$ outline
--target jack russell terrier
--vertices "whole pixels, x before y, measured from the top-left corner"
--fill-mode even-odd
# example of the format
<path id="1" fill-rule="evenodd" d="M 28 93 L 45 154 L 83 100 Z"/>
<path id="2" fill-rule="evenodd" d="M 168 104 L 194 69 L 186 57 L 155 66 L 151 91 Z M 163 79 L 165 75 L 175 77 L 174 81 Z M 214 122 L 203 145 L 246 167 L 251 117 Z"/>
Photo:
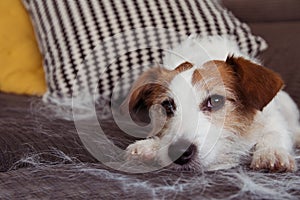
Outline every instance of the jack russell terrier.
<path id="1" fill-rule="evenodd" d="M 184 170 L 213 170 L 230 168 L 240 164 L 244 157 L 252 155 L 250 167 L 256 170 L 265 169 L 272 172 L 295 171 L 297 168 L 294 156 L 294 148 L 300 141 L 299 112 L 296 105 L 287 93 L 282 90 L 284 83 L 278 74 L 260 65 L 259 61 L 242 53 L 235 42 L 227 38 L 213 37 L 202 39 L 196 36 L 190 36 L 177 47 L 164 57 L 163 66 L 152 68 L 142 74 L 133 86 L 121 107 L 122 111 L 129 113 L 132 119 L 137 122 L 144 122 L 152 124 L 152 130 L 146 139 L 140 140 L 128 146 L 126 150 L 127 159 L 137 159 L 143 161 L 159 163 L 161 166 L 172 165 L 177 169 Z"/>

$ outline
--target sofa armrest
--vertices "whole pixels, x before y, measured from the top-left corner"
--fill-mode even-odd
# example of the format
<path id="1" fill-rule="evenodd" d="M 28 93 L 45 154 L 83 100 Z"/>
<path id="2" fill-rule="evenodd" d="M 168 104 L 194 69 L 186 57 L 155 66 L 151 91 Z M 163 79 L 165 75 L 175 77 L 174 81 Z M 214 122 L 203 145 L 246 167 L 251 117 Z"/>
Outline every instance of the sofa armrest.
<path id="1" fill-rule="evenodd" d="M 295 21 L 300 20 L 300 0 L 221 0 L 224 6 L 234 13 L 237 17 L 243 21 L 248 22 L 264 22 L 287 21 Z"/>

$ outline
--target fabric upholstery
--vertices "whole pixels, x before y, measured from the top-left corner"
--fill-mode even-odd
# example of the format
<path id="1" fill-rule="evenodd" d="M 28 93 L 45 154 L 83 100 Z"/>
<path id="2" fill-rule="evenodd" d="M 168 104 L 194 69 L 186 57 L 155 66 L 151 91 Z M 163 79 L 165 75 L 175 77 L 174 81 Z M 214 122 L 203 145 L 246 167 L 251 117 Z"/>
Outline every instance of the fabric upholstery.
<path id="1" fill-rule="evenodd" d="M 295 21 L 300 20 L 300 0 L 222 0 L 223 5 L 233 12 L 237 17 L 243 21 L 248 22 L 266 22 L 287 21 Z"/>

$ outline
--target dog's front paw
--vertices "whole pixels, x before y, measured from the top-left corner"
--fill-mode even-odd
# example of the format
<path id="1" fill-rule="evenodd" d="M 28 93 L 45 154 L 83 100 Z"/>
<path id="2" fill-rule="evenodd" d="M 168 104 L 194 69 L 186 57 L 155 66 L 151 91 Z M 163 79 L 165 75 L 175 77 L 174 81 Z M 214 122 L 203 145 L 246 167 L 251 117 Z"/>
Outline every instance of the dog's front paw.
<path id="1" fill-rule="evenodd" d="M 250 167 L 257 170 L 262 169 L 266 169 L 275 172 L 292 172 L 296 170 L 296 166 L 294 157 L 289 154 L 285 149 L 281 148 L 264 148 L 262 149 L 258 149 L 254 152 L 252 160 L 251 165 Z"/>
<path id="2" fill-rule="evenodd" d="M 159 139 L 155 137 L 153 138 L 138 141 L 128 146 L 126 150 L 126 158 L 129 159 L 138 159 L 142 161 L 150 161 L 155 160 L 159 146 Z"/>

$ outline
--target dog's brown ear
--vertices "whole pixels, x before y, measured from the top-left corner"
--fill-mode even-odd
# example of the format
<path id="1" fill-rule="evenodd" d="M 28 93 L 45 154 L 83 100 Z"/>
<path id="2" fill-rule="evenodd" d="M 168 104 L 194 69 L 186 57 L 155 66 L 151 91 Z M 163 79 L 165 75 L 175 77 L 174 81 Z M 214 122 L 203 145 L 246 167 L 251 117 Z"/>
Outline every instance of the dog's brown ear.
<path id="1" fill-rule="evenodd" d="M 269 69 L 254 63 L 241 57 L 237 57 L 229 56 L 226 61 L 227 64 L 231 66 L 234 72 L 237 77 L 237 87 L 239 91 L 240 98 L 245 106 L 250 106 L 258 110 L 262 111 L 265 106 L 269 103 L 283 86 L 283 81 L 280 76 L 276 73 Z"/>
<path id="2" fill-rule="evenodd" d="M 133 85 L 127 97 L 122 104 L 120 108 L 121 111 L 124 115 L 128 111 L 134 121 L 139 121 L 148 123 L 150 122 L 149 111 L 150 108 L 156 98 L 155 94 L 161 94 L 167 89 L 162 85 L 164 84 L 161 77 L 167 77 L 169 75 L 165 69 L 158 67 L 149 70 L 143 73 Z"/>

